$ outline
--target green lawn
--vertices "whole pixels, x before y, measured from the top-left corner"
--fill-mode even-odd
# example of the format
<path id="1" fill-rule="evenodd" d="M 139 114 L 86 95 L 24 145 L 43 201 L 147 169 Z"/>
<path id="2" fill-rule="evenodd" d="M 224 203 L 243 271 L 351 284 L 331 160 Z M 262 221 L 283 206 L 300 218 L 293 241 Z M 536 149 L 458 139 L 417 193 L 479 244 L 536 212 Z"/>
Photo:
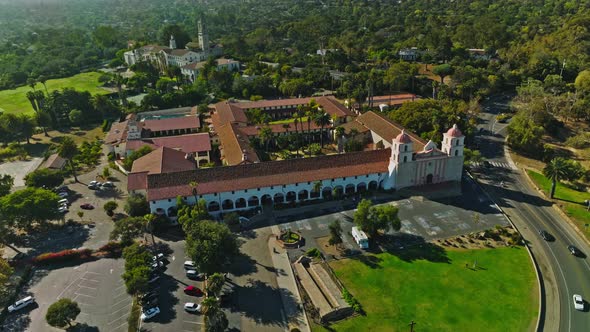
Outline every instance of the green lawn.
<path id="1" fill-rule="evenodd" d="M 558 183 L 556 189 L 554 198 L 556 202 L 568 216 L 572 218 L 576 224 L 584 233 L 587 238 L 590 238 L 590 234 L 584 226 L 586 224 L 590 224 L 590 213 L 584 203 L 585 200 L 590 200 L 590 193 L 576 190 L 566 184 Z M 537 186 L 543 190 L 548 197 L 549 197 L 551 185 L 551 181 L 540 173 L 530 170 L 526 170 L 529 176 Z"/>
<path id="2" fill-rule="evenodd" d="M 269 122 L 269 124 L 289 124 L 294 123 L 295 119 L 296 118 L 288 118 L 290 119 L 286 119 Z M 305 131 L 307 127 L 307 118 L 308 117 L 304 116 L 302 117 L 301 118 L 301 122 L 304 126 Z M 294 126 L 293 129 L 294 131 Z M 297 127 L 300 128 L 302 127 Z"/>
<path id="3" fill-rule="evenodd" d="M 365 256 L 361 259 L 348 259 L 330 262 L 336 274 L 348 290 L 361 304 L 367 314 L 339 322 L 331 326 L 335 331 L 409 331 L 408 324 L 413 320 L 417 323 L 415 330 L 420 331 L 528 331 L 534 329 L 538 312 L 538 290 L 534 270 L 526 251 L 523 247 L 511 248 L 445 251 L 426 249 L 411 249 L 404 251 L 403 256 L 397 256 L 387 253 Z M 322 327 L 315 325 L 313 331 L 324 331 Z M 476 260 L 477 268 L 470 269 Z M 430 250 L 426 254 L 419 250 Z"/>
<path id="4" fill-rule="evenodd" d="M 92 94 L 106 94 L 108 91 L 99 87 L 98 78 L 101 74 L 96 72 L 91 72 L 87 73 L 83 73 L 66 78 L 49 80 L 45 83 L 49 92 L 68 87 L 74 88 L 78 90 L 88 91 Z M 32 113 L 33 111 L 29 101 L 26 97 L 26 93 L 32 89 L 28 86 L 22 86 L 16 89 L 0 91 L 0 111 L 3 110 L 10 113 Z M 35 88 L 37 89 L 44 90 L 43 84 L 38 83 Z"/>

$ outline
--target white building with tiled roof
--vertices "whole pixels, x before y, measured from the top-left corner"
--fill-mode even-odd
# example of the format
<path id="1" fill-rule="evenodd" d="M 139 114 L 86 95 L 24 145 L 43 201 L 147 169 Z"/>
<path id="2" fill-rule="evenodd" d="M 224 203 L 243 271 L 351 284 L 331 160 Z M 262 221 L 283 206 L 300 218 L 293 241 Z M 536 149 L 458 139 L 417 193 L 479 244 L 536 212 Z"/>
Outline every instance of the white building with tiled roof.
<path id="1" fill-rule="evenodd" d="M 194 204 L 196 199 L 204 199 L 211 214 L 216 214 L 254 208 L 266 204 L 290 204 L 313 199 L 327 199 L 335 195 L 351 195 L 371 190 L 383 189 L 388 190 L 416 186 L 421 186 L 461 180 L 463 163 L 464 136 L 456 125 L 445 133 L 441 150 L 431 141 L 426 142 L 418 136 L 408 132 L 398 124 L 376 113 L 369 112 L 346 124 L 358 130 L 366 129 L 366 135 L 373 140 L 373 146 L 383 147 L 375 150 L 279 161 L 260 162 L 254 152 L 249 150 L 243 131 L 244 127 L 235 122 L 229 121 L 221 125 L 222 156 L 227 157 L 229 166 L 161 174 L 148 174 L 141 190 L 146 193 L 152 212 L 172 217 L 176 217 L 176 200 L 178 196 L 189 204 Z M 191 182 L 198 183 L 197 196 L 193 192 Z"/>

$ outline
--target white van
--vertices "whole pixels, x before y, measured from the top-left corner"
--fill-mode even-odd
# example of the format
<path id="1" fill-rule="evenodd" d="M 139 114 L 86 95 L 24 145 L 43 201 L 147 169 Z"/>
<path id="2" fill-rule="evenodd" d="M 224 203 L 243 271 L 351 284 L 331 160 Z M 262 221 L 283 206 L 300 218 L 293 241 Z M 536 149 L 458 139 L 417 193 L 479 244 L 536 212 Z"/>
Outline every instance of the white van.
<path id="1" fill-rule="evenodd" d="M 352 235 L 355 241 L 359 246 L 362 249 L 368 249 L 369 247 L 369 243 L 367 235 L 361 230 L 358 227 L 354 226 L 356 227 L 352 227 Z"/>

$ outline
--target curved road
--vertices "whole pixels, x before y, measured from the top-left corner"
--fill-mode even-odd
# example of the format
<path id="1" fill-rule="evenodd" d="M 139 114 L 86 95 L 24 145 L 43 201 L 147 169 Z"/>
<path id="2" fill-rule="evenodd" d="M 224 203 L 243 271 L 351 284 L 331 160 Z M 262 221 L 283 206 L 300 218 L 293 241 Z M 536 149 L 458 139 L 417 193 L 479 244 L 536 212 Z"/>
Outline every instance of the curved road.
<path id="1" fill-rule="evenodd" d="M 522 173 L 504 154 L 505 125 L 495 122 L 495 116 L 505 108 L 509 97 L 501 97 L 493 102 L 484 102 L 484 110 L 481 115 L 480 131 L 478 140 L 481 153 L 490 164 L 489 167 L 480 167 L 476 174 L 484 189 L 509 216 L 522 233 L 540 267 L 542 282 L 542 300 L 545 308 L 541 314 L 540 330 L 567 332 L 590 331 L 590 270 L 590 264 L 587 258 L 575 257 L 569 253 L 567 246 L 572 244 L 590 256 L 590 246 L 551 205 L 528 181 Z M 572 294 L 580 294 L 585 300 L 585 312 L 574 310 Z M 555 238 L 553 241 L 545 241 L 539 235 L 539 230 L 545 230 Z"/>

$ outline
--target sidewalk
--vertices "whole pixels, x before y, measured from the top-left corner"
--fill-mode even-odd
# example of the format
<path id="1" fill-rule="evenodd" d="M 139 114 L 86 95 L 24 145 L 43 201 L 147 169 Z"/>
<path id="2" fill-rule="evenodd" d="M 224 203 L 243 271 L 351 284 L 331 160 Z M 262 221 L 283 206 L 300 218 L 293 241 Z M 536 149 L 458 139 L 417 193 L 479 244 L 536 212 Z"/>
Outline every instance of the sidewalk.
<path id="1" fill-rule="evenodd" d="M 274 237 L 269 238 L 268 243 L 268 247 L 271 252 L 271 258 L 274 266 L 278 272 L 276 276 L 278 286 L 283 304 L 284 314 L 288 323 L 288 331 L 293 328 L 297 328 L 303 332 L 307 332 L 311 331 L 308 322 L 307 316 L 303 308 L 303 304 L 298 290 L 293 272 L 287 252 L 277 244 Z M 271 227 L 273 234 L 278 235 L 280 231 L 278 227 L 275 225 Z"/>

